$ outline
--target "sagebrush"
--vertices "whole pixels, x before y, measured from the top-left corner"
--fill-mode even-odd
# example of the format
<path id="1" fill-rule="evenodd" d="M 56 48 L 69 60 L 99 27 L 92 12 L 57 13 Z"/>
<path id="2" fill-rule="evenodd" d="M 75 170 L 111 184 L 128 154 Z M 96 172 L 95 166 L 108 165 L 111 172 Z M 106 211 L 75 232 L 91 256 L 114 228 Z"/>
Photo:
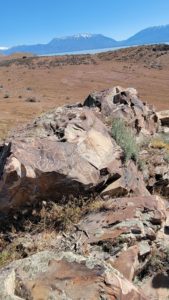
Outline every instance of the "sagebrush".
<path id="1" fill-rule="evenodd" d="M 139 146 L 137 145 L 135 136 L 133 130 L 126 126 L 126 125 L 123 119 L 114 119 L 112 123 L 112 136 L 120 147 L 121 147 L 124 152 L 124 159 L 126 162 L 131 159 L 132 159 L 137 162 L 138 161 L 139 151 Z"/>

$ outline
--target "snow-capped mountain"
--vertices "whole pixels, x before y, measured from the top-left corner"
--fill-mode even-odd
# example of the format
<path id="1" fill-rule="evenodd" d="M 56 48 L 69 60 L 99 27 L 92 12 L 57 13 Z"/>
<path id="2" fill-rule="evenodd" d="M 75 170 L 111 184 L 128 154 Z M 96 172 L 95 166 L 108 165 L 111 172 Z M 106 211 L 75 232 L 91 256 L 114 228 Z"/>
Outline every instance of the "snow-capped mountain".
<path id="1" fill-rule="evenodd" d="M 90 38 L 93 36 L 94 36 L 94 34 L 86 33 L 78 33 L 80 34 L 76 34 L 71 36 L 65 36 L 58 38 L 61 39 L 65 39 L 72 38 L 74 39 L 87 38 L 85 39 Z"/>
<path id="2" fill-rule="evenodd" d="M 16 52 L 31 52 L 35 54 L 50 54 L 55 53 L 70 52 L 75 51 L 88 50 L 104 48 L 110 48 L 116 46 L 117 42 L 113 39 L 100 34 L 77 34 L 79 35 L 67 36 L 68 37 L 55 38 L 52 40 L 47 44 L 27 45 L 13 47 L 3 52 L 6 54 L 10 54 Z"/>
<path id="3" fill-rule="evenodd" d="M 0 50 L 0 52 L 5 54 L 9 54 L 17 52 L 30 52 L 34 54 L 41 55 L 54 54 L 68 52 L 88 50 L 110 48 L 124 46 L 151 44 L 164 43 L 169 42 L 169 24 L 164 26 L 160 26 L 150 27 L 140 31 L 128 39 L 121 41 L 117 41 L 111 38 L 105 36 L 101 34 L 94 34 L 86 33 L 63 37 L 59 38 L 55 38 L 47 44 L 26 45 L 18 46 L 13 47 L 6 50 Z"/>

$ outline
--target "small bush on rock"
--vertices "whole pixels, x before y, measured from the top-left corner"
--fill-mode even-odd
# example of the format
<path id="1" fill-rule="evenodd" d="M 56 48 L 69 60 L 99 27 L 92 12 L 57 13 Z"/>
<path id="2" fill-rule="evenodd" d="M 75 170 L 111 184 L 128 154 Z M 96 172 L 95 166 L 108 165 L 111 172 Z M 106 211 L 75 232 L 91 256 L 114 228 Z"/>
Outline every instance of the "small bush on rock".
<path id="1" fill-rule="evenodd" d="M 24 101 L 33 103 L 37 102 L 37 101 L 36 97 L 29 97 Z M 38 102 L 39 102 L 39 101 L 38 100 Z"/>
<path id="2" fill-rule="evenodd" d="M 5 99 L 9 98 L 10 96 L 7 92 L 4 96 Z"/>
<path id="3" fill-rule="evenodd" d="M 128 128 L 125 123 L 124 120 L 120 119 L 114 119 L 112 125 L 112 136 L 120 147 L 123 149 L 124 153 L 124 157 L 125 161 L 132 159 L 136 161 L 138 161 L 139 149 L 138 145 L 136 144 L 136 140 L 133 133 L 132 129 Z"/>
<path id="4" fill-rule="evenodd" d="M 169 138 L 168 134 L 160 134 L 151 141 L 151 147 L 154 148 L 160 149 L 164 149 L 168 151 L 169 151 Z"/>

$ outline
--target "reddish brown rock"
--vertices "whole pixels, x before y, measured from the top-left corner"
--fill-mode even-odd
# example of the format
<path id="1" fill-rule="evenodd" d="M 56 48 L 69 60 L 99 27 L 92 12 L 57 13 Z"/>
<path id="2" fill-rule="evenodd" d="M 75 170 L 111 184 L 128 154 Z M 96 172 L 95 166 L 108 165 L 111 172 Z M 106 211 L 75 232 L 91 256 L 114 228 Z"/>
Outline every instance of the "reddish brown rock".
<path id="1" fill-rule="evenodd" d="M 55 299 L 59 300 L 68 299 L 76 300 L 80 299 L 89 300 L 89 299 L 94 300 L 102 299 L 113 300 L 119 299 L 124 300 L 145 300 L 147 299 L 142 292 L 126 279 L 116 270 L 109 264 L 103 261 L 90 258 L 86 259 L 85 257 L 71 254 L 72 253 L 62 253 L 59 259 L 59 254 L 50 253 L 43 253 L 43 252 L 29 258 L 17 261 L 9 265 L 7 269 L 2 271 L 0 278 L 1 278 L 0 289 L 0 295 L 3 299 L 20 300 L 25 299 L 42 300 Z M 9 274 L 13 274 L 10 279 L 11 281 L 11 288 L 6 284 L 6 279 L 5 275 Z M 51 258 L 55 256 L 55 259 L 49 259 L 51 254 Z M 5 288 L 1 289 L 2 285 Z"/>
<path id="2" fill-rule="evenodd" d="M 120 196 L 125 194 L 144 195 L 150 195 L 146 188 L 141 175 L 133 162 L 129 162 L 125 168 L 121 160 L 122 150 L 111 137 L 108 129 L 98 117 L 96 113 L 89 108 L 78 105 L 73 106 L 62 107 L 52 111 L 36 119 L 33 123 L 28 125 L 23 130 L 18 130 L 11 139 L 11 149 L 8 159 L 3 160 L 3 175 L 0 181 L 0 211 L 8 211 L 12 209 L 17 209 L 21 206 L 30 206 L 38 201 L 47 200 L 57 201 L 63 198 L 67 198 L 71 195 L 79 196 L 106 189 L 102 194 L 107 194 L 107 188 L 111 195 Z M 107 186 L 107 182 L 117 185 L 117 187 Z"/>
<path id="3" fill-rule="evenodd" d="M 85 101 L 83 106 L 93 107 L 97 107 L 100 109 L 101 113 L 105 121 L 107 117 L 116 118 L 123 118 L 128 125 L 134 129 L 136 133 L 151 134 L 155 133 L 159 127 L 159 123 L 158 118 L 153 108 L 152 108 L 138 98 L 138 95 L 136 90 L 132 88 L 125 89 L 121 87 L 115 87 L 110 89 L 99 92 L 95 92 L 89 95 Z"/>
<path id="4" fill-rule="evenodd" d="M 143 260 L 149 255 L 151 254 L 152 245 L 152 241 L 155 241 L 157 233 L 162 226 L 166 218 L 166 209 L 163 200 L 157 196 L 151 196 L 143 197 L 139 197 L 123 198 L 119 198 L 107 200 L 98 212 L 88 213 L 76 226 L 76 228 L 72 235 L 66 237 L 66 241 L 63 237 L 62 244 L 62 249 L 76 249 L 76 252 L 87 255 L 91 254 L 94 256 L 106 259 L 111 257 L 115 262 L 119 255 L 124 256 L 131 255 L 131 259 L 125 273 L 123 271 L 120 264 L 119 269 L 129 279 L 135 275 L 135 271 L 140 270 L 140 263 L 137 264 L 139 257 Z M 133 254 L 133 252 L 125 252 L 132 246 L 136 246 L 137 251 Z"/>
<path id="5" fill-rule="evenodd" d="M 121 273 L 130 281 L 132 281 L 133 280 L 137 269 L 139 265 L 138 257 L 139 249 L 137 245 L 130 247 L 125 251 L 122 252 L 116 259 L 112 265 L 116 269 Z"/>
<path id="6" fill-rule="evenodd" d="M 164 196 L 168 196 L 169 188 L 169 168 L 168 153 L 167 149 L 163 148 L 162 150 L 159 146 L 159 148 L 154 148 L 150 147 L 146 150 L 148 151 L 144 151 L 140 154 L 140 158 L 144 163 L 143 172 L 142 170 L 144 181 L 149 190 L 155 193 L 156 193 L 160 194 Z"/>
<path id="7" fill-rule="evenodd" d="M 12 140 L 11 153 L 6 163 L 1 181 L 0 189 L 1 209 L 18 207 L 23 204 L 25 205 L 40 200 L 49 199 L 54 201 L 70 194 L 77 195 L 88 193 L 99 187 L 104 186 L 107 180 L 119 172 L 121 165 L 120 157 L 121 151 L 115 142 L 110 136 L 104 124 L 88 109 L 78 107 L 70 109 L 65 107 L 59 109 L 37 121 L 26 129 L 22 131 Z M 55 120 L 55 129 L 52 124 L 52 120 Z"/>
<path id="8" fill-rule="evenodd" d="M 101 195 L 109 195 L 113 197 L 121 197 L 127 195 L 131 195 L 131 194 L 136 196 L 140 195 L 145 196 L 149 196 L 150 194 L 145 186 L 142 173 L 139 171 L 133 161 L 129 161 L 121 170 L 121 177 L 114 181 L 105 188 L 101 193 Z"/>
<path id="9" fill-rule="evenodd" d="M 61 238 L 61 244 L 59 249 L 75 251 L 77 253 L 87 256 L 91 256 L 98 259 L 104 259 L 107 261 L 130 281 L 134 280 L 135 276 L 139 274 L 151 257 L 152 250 L 156 247 L 156 244 L 159 230 L 163 228 L 166 217 L 166 210 L 164 201 L 159 196 L 152 196 L 142 197 L 121 198 L 111 199 L 104 202 L 104 204 L 97 212 L 89 213 L 75 226 L 75 230 L 65 237 Z"/>
<path id="10" fill-rule="evenodd" d="M 146 237 L 146 228 L 148 224 L 150 228 L 152 227 L 155 229 L 154 225 L 161 225 L 166 218 L 166 211 L 165 206 L 163 201 L 160 197 L 156 196 L 151 196 L 143 197 L 139 196 L 141 197 L 121 198 L 111 199 L 105 202 L 103 211 L 89 214 L 78 224 L 78 229 L 86 233 L 86 241 L 89 243 L 97 243 L 100 241 L 109 240 L 113 241 L 117 237 L 123 234 L 124 239 L 125 241 L 125 233 L 131 234 L 131 238 L 142 237 L 142 238 Z"/>

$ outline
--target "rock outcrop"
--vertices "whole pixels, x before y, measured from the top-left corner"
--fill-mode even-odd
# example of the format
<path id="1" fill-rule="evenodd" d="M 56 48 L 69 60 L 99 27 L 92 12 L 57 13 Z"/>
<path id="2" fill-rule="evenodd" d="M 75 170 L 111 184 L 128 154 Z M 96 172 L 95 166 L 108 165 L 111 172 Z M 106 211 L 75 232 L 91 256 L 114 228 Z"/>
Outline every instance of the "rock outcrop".
<path id="1" fill-rule="evenodd" d="M 169 220 L 166 202 L 160 196 L 154 195 L 155 187 L 161 186 L 167 195 L 169 188 L 169 180 L 168 163 L 162 149 L 157 149 L 150 147 L 139 152 L 137 158 L 131 155 L 129 160 L 125 161 L 124 151 L 112 137 L 111 132 L 112 121 L 118 118 L 123 119 L 126 126 L 131 128 L 139 143 L 146 137 L 151 137 L 158 132 L 160 124 L 166 126 L 168 121 L 158 114 L 150 107 L 140 100 L 136 90 L 131 88 L 126 89 L 116 87 L 111 89 L 89 95 L 83 104 L 64 106 L 53 110 L 41 116 L 31 123 L 13 133 L 5 144 L 0 145 L 0 217 L 3 225 L 0 231 L 6 243 L 15 240 L 17 230 L 23 230 L 21 226 L 17 229 L 16 222 L 32 221 L 34 216 L 36 224 L 40 220 L 44 220 L 43 227 L 46 231 L 47 220 L 45 216 L 51 219 L 52 211 L 50 205 L 52 203 L 57 213 L 52 215 L 52 221 L 60 215 L 61 209 L 69 203 L 69 198 L 84 202 L 82 206 L 78 206 L 79 211 L 89 204 L 90 210 L 86 207 L 79 219 L 74 222 L 68 233 L 56 231 L 52 239 L 51 226 L 49 232 L 50 238 L 42 242 L 42 236 L 29 232 L 29 239 L 25 229 L 24 235 L 14 244 L 15 251 L 21 251 L 23 259 L 14 261 L 1 269 L 0 278 L 0 299 L 19 300 L 65 300 L 69 299 L 104 300 L 133 300 L 160 299 L 164 293 L 158 293 L 153 287 L 155 276 L 162 274 L 161 281 L 167 276 L 169 256 L 167 248 L 169 240 L 168 236 Z M 5 227 L 11 215 L 14 221 L 11 226 Z M 138 167 L 139 162 L 146 162 L 144 168 Z M 7 236 L 5 230 L 11 228 L 12 233 Z M 44 244 L 48 251 L 41 252 Z M 147 292 L 146 287 L 152 283 L 151 288 Z M 38 248 L 40 252 L 32 256 L 28 255 L 38 252 Z M 169 294 L 165 289 L 165 298 Z"/>
<path id="2" fill-rule="evenodd" d="M 136 90 L 132 88 L 125 89 L 121 87 L 114 87 L 114 88 L 102 91 L 103 92 L 95 92 L 89 95 L 85 101 L 83 106 L 93 107 L 97 107 L 100 109 L 102 116 L 105 121 L 110 119 L 117 118 L 123 118 L 129 126 L 133 128 L 137 134 L 141 133 L 150 135 L 155 133 L 159 127 L 159 121 L 154 108 L 150 107 L 144 102 L 143 102 L 138 98 L 138 94 Z"/>
<path id="3" fill-rule="evenodd" d="M 29 258 L 12 263 L 7 269 L 3 269 L 0 276 L 0 295 L 1 299 L 20 300 L 30 299 L 37 300 L 41 299 L 46 300 L 51 299 L 64 300 L 68 299 L 76 300 L 80 299 L 89 300 L 89 299 L 96 300 L 102 299 L 113 300 L 117 299 L 126 300 L 145 300 L 147 299 L 144 294 L 109 264 L 102 260 L 98 260 L 93 258 L 88 258 L 70 253 L 62 253 L 42 252 Z"/>
<path id="4" fill-rule="evenodd" d="M 150 256 L 154 247 L 155 247 L 157 233 L 164 223 L 166 219 L 166 210 L 164 202 L 160 197 L 156 196 L 140 197 L 122 198 L 111 199 L 104 202 L 103 208 L 102 206 L 99 211 L 90 213 L 86 216 L 76 225 L 76 229 L 70 236 L 65 239 L 62 239 L 63 249 L 76 249 L 75 251 L 80 254 L 85 255 L 89 254 L 102 259 L 110 260 L 110 263 L 124 275 L 127 279 L 132 281 L 137 273 L 140 272 L 148 256 Z"/>
<path id="5" fill-rule="evenodd" d="M 133 281 L 138 274 L 144 269 L 153 254 L 153 250 L 159 242 L 157 239 L 159 230 L 163 228 L 166 218 L 166 211 L 164 203 L 161 198 L 153 196 L 147 197 L 139 197 L 111 199 L 104 202 L 104 207 L 99 211 L 90 213 L 86 216 L 76 225 L 74 230 L 68 234 L 59 235 L 55 240 L 52 247 L 54 250 L 40 252 L 30 257 L 12 262 L 8 266 L 1 269 L 0 280 L 0 299 L 21 300 L 31 299 L 36 300 L 42 299 L 44 300 L 53 299 L 70 299 L 74 300 L 83 299 L 120 299 L 124 300 L 137 299 L 149 299 L 141 289 L 134 285 Z"/>
<path id="6" fill-rule="evenodd" d="M 138 99 L 136 90 L 131 88 L 126 90 L 118 87 L 111 90 L 105 91 L 88 97 L 83 106 L 79 104 L 61 107 L 46 114 L 36 119 L 33 123 L 26 126 L 25 128 L 14 133 L 10 140 L 11 146 L 10 153 L 8 159 L 2 162 L 3 172 L 0 183 L 0 211 L 18 208 L 24 205 L 28 206 L 42 200 L 51 200 L 56 201 L 62 197 L 66 197 L 69 195 L 84 195 L 92 192 L 103 191 L 103 194 L 120 195 L 132 194 L 137 195 L 149 195 L 143 181 L 142 175 L 138 171 L 134 163 L 129 163 L 128 167 L 124 167 L 121 157 L 123 152 L 110 135 L 110 128 L 104 124 L 104 116 L 113 118 L 122 117 L 137 131 L 138 135 L 140 131 L 150 135 L 157 130 L 158 124 L 155 112 L 148 107 L 145 103 Z M 93 106 L 98 106 L 99 102 L 100 112 Z"/>
<path id="7" fill-rule="evenodd" d="M 105 125 L 89 109 L 81 108 L 64 108 L 56 110 L 52 115 L 46 115 L 46 118 L 37 121 L 27 130 L 21 133 L 19 137 L 13 139 L 11 147 L 11 153 L 5 166 L 4 173 L 2 178 L 0 195 L 1 203 L 1 207 L 18 207 L 24 203 L 32 203 L 40 199 L 47 199 L 56 200 L 62 196 L 75 195 L 82 195 L 100 188 L 112 177 L 120 174 L 121 162 L 120 157 L 122 150 L 110 136 Z M 31 136 L 32 131 L 34 136 Z"/>

